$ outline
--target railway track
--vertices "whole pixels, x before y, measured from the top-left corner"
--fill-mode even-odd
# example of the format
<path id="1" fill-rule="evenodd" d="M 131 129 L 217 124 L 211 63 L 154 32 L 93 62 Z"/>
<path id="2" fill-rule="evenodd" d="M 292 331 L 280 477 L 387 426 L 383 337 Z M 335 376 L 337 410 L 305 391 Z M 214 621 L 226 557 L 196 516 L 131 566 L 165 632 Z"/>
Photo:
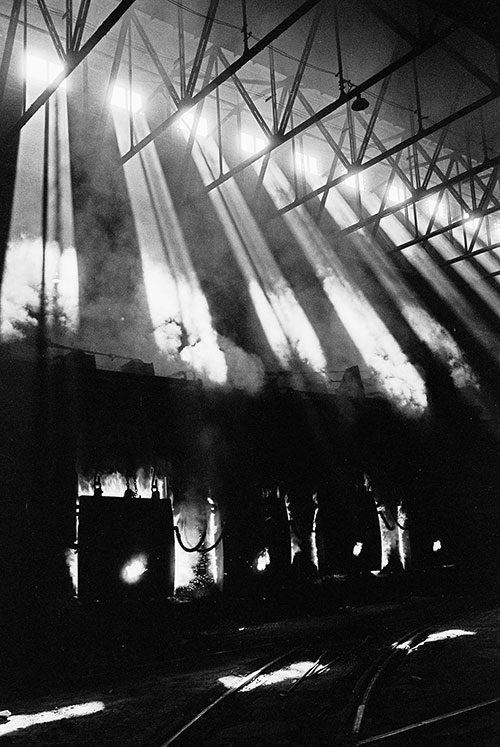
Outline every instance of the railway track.
<path id="1" fill-rule="evenodd" d="M 334 745 L 384 743 L 396 745 L 425 744 L 424 737 L 460 727 L 463 723 L 491 719 L 500 709 L 494 698 L 500 693 L 500 667 L 497 688 L 471 689 L 457 697 L 444 689 L 437 699 L 434 694 L 442 689 L 443 678 L 435 685 L 434 673 L 446 670 L 446 643 L 442 645 L 441 658 L 432 659 L 440 644 L 419 646 L 417 654 L 406 657 L 405 650 L 418 644 L 408 631 L 437 631 L 451 616 L 472 628 L 472 616 L 488 621 L 491 640 L 483 645 L 498 646 L 497 657 L 500 661 L 500 612 L 488 612 L 467 600 L 427 598 L 368 608 L 347 608 L 332 617 L 301 618 L 229 630 L 207 630 L 192 641 L 186 638 L 177 648 L 177 658 L 158 659 L 153 666 L 129 667 L 93 683 L 83 691 L 50 696 L 50 708 L 99 700 L 105 707 L 94 716 L 88 716 L 71 729 L 65 722 L 43 725 L 11 737 L 13 744 L 56 744 L 64 747 L 93 744 L 144 747 L 274 747 L 330 747 Z M 47 697 L 34 703 L 5 701 L 14 714 L 33 713 L 47 710 Z M 485 743 L 475 740 L 440 743 L 440 747 Z M 393 709 L 393 703 L 405 703 L 408 697 L 413 698 L 413 709 Z M 463 638 L 464 661 L 475 638 Z M 478 664 L 491 654 L 488 648 L 476 652 Z M 429 672 L 415 667 L 423 660 Z M 454 681 L 464 681 L 456 671 Z M 358 727 L 353 734 L 352 727 L 357 718 Z M 380 666 L 383 672 L 372 680 Z"/>
<path id="2" fill-rule="evenodd" d="M 338 747 L 385 744 L 400 747 L 435 745 L 455 747 L 459 745 L 497 745 L 500 741 L 500 696 L 479 699 L 474 696 L 474 686 L 469 690 L 464 676 L 458 683 L 465 691 L 464 697 L 473 701 L 454 708 L 448 707 L 455 702 L 449 693 L 443 692 L 437 703 L 432 701 L 432 695 L 419 699 L 401 685 L 404 679 L 418 681 L 425 678 L 410 673 L 418 670 L 419 660 L 417 650 L 425 643 L 441 641 L 441 660 L 446 661 L 446 655 L 456 665 L 450 665 L 450 671 L 456 669 L 457 653 L 449 650 L 461 636 L 475 636 L 478 631 L 455 629 L 445 630 L 450 620 L 445 620 L 443 624 L 423 627 L 394 642 L 362 676 L 354 689 L 351 703 L 343 719 L 334 744 Z M 470 658 L 464 657 L 463 674 L 467 675 L 468 667 L 475 654 L 469 649 Z M 388 715 L 393 720 L 407 722 L 394 728 L 388 728 L 386 721 Z M 390 697 L 399 686 L 401 696 L 397 702 Z M 500 693 L 500 674 L 496 676 L 496 693 Z M 385 691 L 392 678 L 393 682 L 389 694 Z M 426 717 L 422 717 L 422 707 L 430 712 Z M 425 673 L 425 661 L 420 663 L 421 670 Z M 439 667 L 441 663 L 435 659 L 432 664 Z M 485 658 L 480 646 L 480 657 Z M 387 701 L 391 702 L 392 707 L 388 708 Z M 406 657 L 413 655 L 412 662 Z"/>
<path id="3" fill-rule="evenodd" d="M 366 741 L 378 735 L 364 735 L 364 718 L 383 678 L 402 662 L 407 652 L 444 623 L 445 616 L 442 608 L 429 614 L 425 625 L 415 630 L 415 615 L 400 615 L 397 619 L 386 621 L 382 629 L 374 631 L 368 619 L 365 625 L 357 625 L 351 635 L 345 633 L 317 636 L 289 649 L 277 649 L 253 669 L 241 669 L 234 664 L 228 672 L 226 685 L 221 687 L 220 676 L 205 703 L 156 734 L 156 739 L 143 741 L 149 747 L 190 747 L 195 744 L 199 747 L 247 747 L 251 744 L 302 747 L 371 743 Z"/>

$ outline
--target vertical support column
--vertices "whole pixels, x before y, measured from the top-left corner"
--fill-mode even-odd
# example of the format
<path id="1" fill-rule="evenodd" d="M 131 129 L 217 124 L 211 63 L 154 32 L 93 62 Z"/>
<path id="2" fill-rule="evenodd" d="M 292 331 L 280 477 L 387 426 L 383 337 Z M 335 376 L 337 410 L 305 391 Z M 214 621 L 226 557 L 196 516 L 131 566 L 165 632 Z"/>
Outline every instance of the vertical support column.
<path id="1" fill-rule="evenodd" d="M 5 92 L 7 78 L 10 67 L 17 28 L 22 2 L 22 0 L 13 0 L 12 9 L 9 22 L 3 55 L 0 65 L 0 106 L 3 100 Z"/>

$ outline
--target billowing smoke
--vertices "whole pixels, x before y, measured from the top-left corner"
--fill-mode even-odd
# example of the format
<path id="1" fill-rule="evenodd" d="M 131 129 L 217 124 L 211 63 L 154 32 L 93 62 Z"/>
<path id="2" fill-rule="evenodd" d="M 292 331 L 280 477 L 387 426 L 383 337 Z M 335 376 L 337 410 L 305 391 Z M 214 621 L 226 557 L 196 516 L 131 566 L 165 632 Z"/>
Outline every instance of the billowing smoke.
<path id="1" fill-rule="evenodd" d="M 473 387 L 479 390 L 479 384 L 476 376 L 465 359 L 463 354 L 458 345 L 446 329 L 432 318 L 423 308 L 412 305 L 405 305 L 403 311 L 405 317 L 417 334 L 429 347 L 447 366 L 454 384 L 458 388 Z"/>
<path id="2" fill-rule="evenodd" d="M 40 316 L 42 261 L 43 250 L 41 238 L 23 236 L 16 240 L 9 242 L 1 294 L 1 336 L 3 341 L 9 342 L 13 340 L 29 340 L 37 327 Z M 59 342 L 71 340 L 76 331 L 78 322 L 78 288 L 75 249 L 70 247 L 61 252 L 57 242 L 48 242 L 45 253 L 45 305 L 46 321 L 51 335 L 57 337 Z"/>
<path id="3" fill-rule="evenodd" d="M 250 393 L 256 393 L 262 386 L 264 382 L 265 374 L 264 366 L 262 360 L 256 355 L 245 351 L 229 339 L 219 335 L 219 345 L 225 356 L 228 370 L 228 384 L 238 388 L 244 389 Z"/>

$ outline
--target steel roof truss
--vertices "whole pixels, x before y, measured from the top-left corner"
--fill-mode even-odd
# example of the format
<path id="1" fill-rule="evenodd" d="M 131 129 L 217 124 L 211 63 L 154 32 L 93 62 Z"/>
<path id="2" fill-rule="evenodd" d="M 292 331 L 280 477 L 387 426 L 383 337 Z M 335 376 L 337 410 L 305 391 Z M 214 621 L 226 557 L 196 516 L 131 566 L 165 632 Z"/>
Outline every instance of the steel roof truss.
<path id="1" fill-rule="evenodd" d="M 216 12 L 219 4 L 219 0 L 211 0 L 208 12 L 207 13 L 199 41 L 190 75 L 186 89 L 186 97 L 191 98 L 194 92 L 201 68 L 202 63 L 215 18 Z"/>

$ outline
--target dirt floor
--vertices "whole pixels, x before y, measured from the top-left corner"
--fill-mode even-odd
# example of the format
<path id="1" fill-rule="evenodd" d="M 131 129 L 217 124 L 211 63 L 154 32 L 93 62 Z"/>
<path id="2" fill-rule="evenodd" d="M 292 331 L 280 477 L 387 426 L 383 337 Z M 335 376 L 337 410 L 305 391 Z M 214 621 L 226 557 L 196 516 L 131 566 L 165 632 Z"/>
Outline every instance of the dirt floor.
<path id="1" fill-rule="evenodd" d="M 198 712 L 268 660 L 288 651 L 290 655 L 236 696 L 232 697 L 174 742 L 176 746 L 223 747 L 277 746 L 314 747 L 334 743 L 337 721 L 359 675 L 390 642 L 427 621 L 438 622 L 452 615 L 456 616 L 442 628 L 467 631 L 462 635 L 424 644 L 405 658 L 404 667 L 392 673 L 377 696 L 376 705 L 365 725 L 370 732 L 382 731 L 500 694 L 500 612 L 495 609 L 472 613 L 469 601 L 423 596 L 356 607 L 346 606 L 329 615 L 308 614 L 290 619 L 237 625 L 226 623 L 218 629 L 187 631 L 176 649 L 175 641 L 170 641 L 168 657 L 142 664 L 134 662 L 115 671 L 96 670 L 86 681 L 71 682 L 71 672 L 66 672 L 59 686 L 53 682 L 49 691 L 24 696 L 19 687 L 12 697 L 4 696 L 0 709 L 7 709 L 13 714 L 0 725 L 0 744 L 75 747 L 89 746 L 160 747 Z M 493 719 L 488 741 L 452 742 L 446 744 L 499 745 L 500 733 Z M 332 664 L 313 677 L 298 681 L 319 657 Z M 425 744 L 417 740 L 399 744 Z"/>

